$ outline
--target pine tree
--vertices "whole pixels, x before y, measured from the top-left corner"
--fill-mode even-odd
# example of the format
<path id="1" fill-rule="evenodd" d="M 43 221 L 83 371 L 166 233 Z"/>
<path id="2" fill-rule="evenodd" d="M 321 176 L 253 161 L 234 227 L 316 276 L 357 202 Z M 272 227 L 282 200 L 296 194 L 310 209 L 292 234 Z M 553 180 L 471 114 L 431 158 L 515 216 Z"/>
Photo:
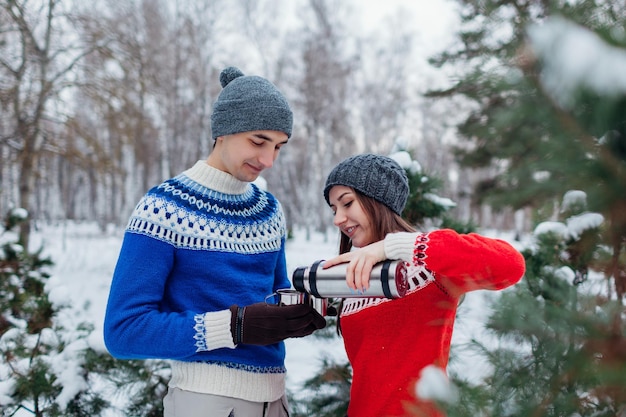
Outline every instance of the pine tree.
<path id="1" fill-rule="evenodd" d="M 492 372 L 480 383 L 452 376 L 462 393 L 458 404 L 442 404 L 450 417 L 473 415 L 522 416 L 625 416 L 626 410 L 626 92 L 623 74 L 626 67 L 626 38 L 618 33 L 625 28 L 624 3 L 585 1 L 569 2 L 463 1 L 466 22 L 474 23 L 461 33 L 464 44 L 458 52 L 440 57 L 439 63 L 468 63 L 471 69 L 451 90 L 433 95 L 461 94 L 478 104 L 458 130 L 467 141 L 457 150 L 461 163 L 475 167 L 500 166 L 495 175 L 477 188 L 481 198 L 500 206 L 533 207 L 539 223 L 524 254 L 528 270 L 522 282 L 499 298 L 487 326 L 497 338 L 497 347 L 476 342 L 474 346 L 491 362 Z M 507 36 L 496 36 L 492 29 L 504 26 L 512 29 Z M 576 56 L 579 47 L 586 56 Z"/>
<path id="2" fill-rule="evenodd" d="M 84 367 L 87 372 L 97 375 L 104 383 L 112 385 L 112 389 L 122 398 L 127 399 L 119 408 L 122 415 L 142 417 L 159 417 L 163 415 L 163 399 L 167 392 L 168 382 L 170 378 L 170 369 L 165 360 L 119 360 L 106 353 L 96 351 L 88 348 L 85 352 L 85 360 Z"/>
<path id="3" fill-rule="evenodd" d="M 500 297 L 487 326 L 498 339 L 498 348 L 487 346 L 476 341 L 474 347 L 488 358 L 493 370 L 483 383 L 476 385 L 457 377 L 455 382 L 462 389 L 461 402 L 452 406 L 446 405 L 450 417 L 472 415 L 533 416 L 622 416 L 626 411 L 626 331 L 623 321 L 624 305 L 608 287 L 603 269 L 611 253 L 602 241 L 607 225 L 602 215 L 586 211 L 586 207 L 569 205 L 570 198 L 565 198 L 562 205 L 560 222 L 543 222 L 536 228 L 532 245 L 523 252 L 527 263 L 527 272 L 522 283 Z M 580 191 L 566 193 L 566 197 L 573 195 L 587 197 Z"/>
<path id="4" fill-rule="evenodd" d="M 458 80 L 447 90 L 429 92 L 432 97 L 463 97 L 468 104 L 469 114 L 458 127 L 461 142 L 454 151 L 463 167 L 480 169 L 489 168 L 492 175 L 482 181 L 475 189 L 475 200 L 499 207 L 551 209 L 556 196 L 569 189 L 585 189 L 580 185 L 570 185 L 574 182 L 582 183 L 586 180 L 578 174 L 580 168 L 589 162 L 584 156 L 596 146 L 590 136 L 601 137 L 608 131 L 608 124 L 619 129 L 619 119 L 624 114 L 618 110 L 624 98 L 603 96 L 580 91 L 570 112 L 564 111 L 540 82 L 545 69 L 535 60 L 528 48 L 528 27 L 552 17 L 561 16 L 593 31 L 608 43 L 615 45 L 624 44 L 616 36 L 624 25 L 623 18 L 626 8 L 622 2 L 575 1 L 555 0 L 536 2 L 521 2 L 514 0 L 459 0 L 463 25 L 459 35 L 461 43 L 457 49 L 452 48 L 431 60 L 437 66 L 455 68 L 459 75 Z M 557 43 L 551 53 L 555 53 L 560 49 Z M 569 53 L 574 55 L 578 52 L 574 47 Z"/>
<path id="5" fill-rule="evenodd" d="M 453 205 L 452 203 L 448 205 L 442 204 L 435 194 L 437 190 L 441 188 L 442 182 L 439 178 L 425 174 L 420 169 L 414 171 L 406 170 L 409 181 L 409 196 L 402 216 L 411 224 L 422 226 L 429 220 L 438 219 L 442 217 Z"/>
<path id="6" fill-rule="evenodd" d="M 24 209 L 15 209 L 8 213 L 0 230 L 0 377 L 4 391 L 10 393 L 9 398 L 0 398 L 0 416 L 10 416 L 23 409 L 38 417 L 72 416 L 76 417 L 101 415 L 104 411 L 116 407 L 124 415 L 155 417 L 162 416 L 162 399 L 166 392 L 169 370 L 163 361 L 122 361 L 112 358 L 108 353 L 95 350 L 86 342 L 95 327 L 90 323 L 80 323 L 77 328 L 67 328 L 56 319 L 63 308 L 51 302 L 46 286 L 53 263 L 51 259 L 43 256 L 43 248 L 31 253 L 20 244 L 17 227 L 28 216 Z M 112 390 L 121 391 L 130 401 L 116 406 L 105 395 Z"/>
<path id="7" fill-rule="evenodd" d="M 49 299 L 45 284 L 50 275 L 51 260 L 42 255 L 43 248 L 32 253 L 21 245 L 16 228 L 28 217 L 24 209 L 10 210 L 4 221 L 0 235 L 0 370 L 3 381 L 12 384 L 10 402 L 3 404 L 2 415 L 12 415 L 18 408 L 26 409 L 36 416 L 60 416 L 64 415 L 83 416 L 98 415 L 108 403 L 100 396 L 88 390 L 88 376 L 84 374 L 85 388 L 69 393 L 65 392 L 61 375 L 65 370 L 59 365 L 65 363 L 65 353 L 70 352 L 81 344 L 80 340 L 70 340 L 62 327 L 54 319 L 59 310 Z M 88 330 L 78 334 L 78 339 L 88 336 Z"/>

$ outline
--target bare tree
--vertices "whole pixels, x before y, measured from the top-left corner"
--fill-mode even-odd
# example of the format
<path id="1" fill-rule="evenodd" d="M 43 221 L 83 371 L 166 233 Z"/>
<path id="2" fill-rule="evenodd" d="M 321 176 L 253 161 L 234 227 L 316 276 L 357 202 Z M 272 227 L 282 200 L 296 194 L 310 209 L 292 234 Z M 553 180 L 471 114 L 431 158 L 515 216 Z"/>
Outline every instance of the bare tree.
<path id="1" fill-rule="evenodd" d="M 306 26 L 302 33 L 300 50 L 301 58 L 301 77 L 298 82 L 299 96 L 295 101 L 303 129 L 304 140 L 297 162 L 301 179 L 301 202 L 299 223 L 306 226 L 308 230 L 324 230 L 329 222 L 329 217 L 323 215 L 322 209 L 325 204 L 320 197 L 325 178 L 337 159 L 350 153 L 355 149 L 352 118 L 350 108 L 351 74 L 357 62 L 354 47 L 350 45 L 351 38 L 347 36 L 342 18 L 349 11 L 338 2 L 330 0 L 309 0 L 302 14 L 308 17 Z"/>
<path id="2" fill-rule="evenodd" d="M 205 0 L 203 1 L 176 1 L 176 18 L 174 22 L 173 37 L 170 43 L 174 57 L 172 70 L 173 76 L 169 83 L 165 79 L 162 83 L 170 89 L 167 101 L 169 103 L 166 109 L 167 125 L 168 158 L 170 159 L 170 175 L 177 173 L 186 168 L 193 162 L 208 155 L 212 146 L 210 135 L 210 116 L 213 102 L 221 90 L 219 82 L 219 74 L 222 68 L 215 58 L 225 46 L 216 40 L 229 30 L 225 25 L 228 21 L 221 13 L 230 5 L 224 0 Z"/>
<path id="3" fill-rule="evenodd" d="M 410 28 L 400 24 L 402 15 L 386 24 L 395 29 L 367 38 L 353 30 L 350 3 L 340 0 L 261 1 L 241 0 L 156 0 L 81 2 L 66 0 L 0 0 L 0 203 L 0 209 L 14 201 L 31 212 L 34 218 L 96 220 L 102 225 L 124 223 L 138 198 L 150 187 L 207 156 L 211 149 L 210 116 L 212 104 L 221 90 L 218 73 L 227 65 L 237 65 L 246 73 L 263 75 L 274 82 L 289 99 L 295 115 L 293 136 L 272 170 L 267 171 L 268 188 L 282 201 L 290 228 L 300 224 L 310 230 L 325 230 L 332 220 L 321 193 L 326 175 L 338 161 L 351 154 L 364 151 L 387 153 L 394 139 L 423 115 L 420 111 L 419 92 L 413 88 L 410 69 L 412 41 Z M 287 21 L 294 7 L 300 20 L 291 20 L 289 25 L 276 25 L 276 20 Z M 415 128 L 409 132 L 418 137 L 423 133 Z"/>
<path id="4" fill-rule="evenodd" d="M 100 3 L 101 9 L 86 28 L 85 38 L 103 32 L 110 41 L 94 58 L 83 75 L 85 79 L 82 102 L 76 109 L 78 124 L 82 126 L 81 136 L 98 138 L 105 153 L 113 163 L 112 169 L 97 185 L 106 209 L 98 209 L 103 214 L 102 221 L 123 222 L 137 200 L 148 188 L 188 167 L 193 162 L 206 156 L 210 148 L 210 130 L 209 115 L 213 99 L 220 91 L 218 76 L 220 72 L 211 63 L 215 48 L 212 44 L 214 33 L 220 26 L 215 21 L 221 0 L 191 1 L 180 0 L 173 4 L 165 1 L 115 2 Z"/>
<path id="5" fill-rule="evenodd" d="M 410 73 L 412 69 L 411 63 L 416 60 L 413 51 L 414 34 L 406 25 L 403 16 L 398 14 L 387 18 L 382 24 L 384 29 L 377 30 L 363 40 L 360 50 L 360 64 L 355 91 L 354 102 L 358 112 L 362 139 L 366 150 L 381 153 L 388 152 L 406 124 L 406 117 L 410 112 L 411 107 L 415 108 L 414 103 L 416 95 L 411 85 Z M 395 30 L 387 30 L 391 26 Z"/>
<path id="6" fill-rule="evenodd" d="M 58 123 L 62 122 L 64 109 L 63 93 L 73 86 L 71 76 L 78 63 L 93 50 L 93 45 L 85 46 L 68 32 L 75 22 L 75 16 L 63 8 L 60 0 L 42 0 L 33 2 L 12 0 L 0 0 L 0 20 L 2 24 L 0 47 L 0 77 L 4 80 L 0 88 L 2 98 L 7 114 L 4 118 L 5 125 L 0 135 L 0 145 L 8 147 L 11 160 L 18 166 L 18 205 L 30 212 L 33 208 L 32 201 L 40 159 L 48 146 L 52 146 L 59 133 Z M 27 246 L 30 234 L 30 222 L 26 221 L 20 229 L 20 241 Z"/>

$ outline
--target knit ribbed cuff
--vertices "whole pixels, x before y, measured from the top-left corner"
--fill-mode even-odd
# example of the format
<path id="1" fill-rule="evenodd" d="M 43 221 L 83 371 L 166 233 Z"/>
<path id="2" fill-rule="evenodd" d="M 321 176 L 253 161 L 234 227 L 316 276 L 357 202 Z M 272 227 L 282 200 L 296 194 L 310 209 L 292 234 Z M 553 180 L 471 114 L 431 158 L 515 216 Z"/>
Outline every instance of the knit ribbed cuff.
<path id="1" fill-rule="evenodd" d="M 386 259 L 401 260 L 408 262 L 412 262 L 416 238 L 419 233 L 398 232 L 387 234 L 384 240 L 384 248 Z"/>
<path id="2" fill-rule="evenodd" d="M 233 337 L 231 331 L 231 311 L 229 309 L 215 312 L 208 312 L 204 314 L 204 334 L 207 350 L 212 350 L 220 348 L 235 348 Z"/>
<path id="3" fill-rule="evenodd" d="M 189 362 L 171 361 L 171 368 L 172 374 L 168 386 L 179 388 L 187 391 L 238 398 L 255 402 L 271 402 L 280 398 L 285 393 L 285 372 L 258 372 L 253 370 L 260 367 L 249 366 L 248 370 L 217 364 L 197 362 Z M 211 410 L 207 410 L 207 415 L 212 415 Z"/>

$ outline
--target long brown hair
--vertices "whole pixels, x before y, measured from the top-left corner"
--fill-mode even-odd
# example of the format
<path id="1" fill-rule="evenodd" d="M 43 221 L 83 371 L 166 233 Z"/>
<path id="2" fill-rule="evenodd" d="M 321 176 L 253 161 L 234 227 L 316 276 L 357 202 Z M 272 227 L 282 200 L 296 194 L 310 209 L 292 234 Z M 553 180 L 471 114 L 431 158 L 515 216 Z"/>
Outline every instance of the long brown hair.
<path id="1" fill-rule="evenodd" d="M 370 221 L 373 233 L 371 243 L 383 240 L 388 233 L 399 232 L 416 232 L 416 229 L 400 216 L 383 204 L 365 195 L 354 189 L 352 189 L 355 194 L 357 199 Z M 340 236 L 339 253 L 342 254 L 350 251 L 352 247 L 352 242 L 350 238 L 340 231 Z M 337 334 L 341 335 L 341 322 L 340 317 L 344 302 L 342 298 L 337 313 Z"/>

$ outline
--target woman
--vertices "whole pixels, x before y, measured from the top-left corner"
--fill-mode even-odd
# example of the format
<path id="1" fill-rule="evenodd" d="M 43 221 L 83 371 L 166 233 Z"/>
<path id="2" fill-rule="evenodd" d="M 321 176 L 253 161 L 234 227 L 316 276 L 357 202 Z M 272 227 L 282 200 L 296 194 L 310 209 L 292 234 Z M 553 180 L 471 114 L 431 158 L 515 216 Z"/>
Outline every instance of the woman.
<path id="1" fill-rule="evenodd" d="M 353 376 L 348 417 L 370 417 L 415 415 L 424 416 L 442 416 L 433 403 L 415 397 L 415 384 L 425 366 L 434 365 L 445 371 L 448 361 L 453 327 L 457 306 L 464 293 L 477 289 L 500 290 L 519 282 L 525 270 L 524 258 L 507 242 L 474 234 L 459 234 L 452 230 L 440 230 L 419 233 L 400 217 L 409 193 L 408 179 L 404 170 L 391 158 L 370 154 L 363 154 L 348 158 L 336 166 L 327 178 L 324 195 L 334 214 L 334 223 L 341 231 L 340 255 L 324 262 L 324 269 L 342 263 L 348 263 L 346 278 L 349 288 L 367 293 L 371 266 L 388 258 L 407 261 L 410 287 L 405 297 L 397 299 L 363 298 L 345 299 L 340 314 L 341 329 L 347 354 L 353 369 Z"/>

